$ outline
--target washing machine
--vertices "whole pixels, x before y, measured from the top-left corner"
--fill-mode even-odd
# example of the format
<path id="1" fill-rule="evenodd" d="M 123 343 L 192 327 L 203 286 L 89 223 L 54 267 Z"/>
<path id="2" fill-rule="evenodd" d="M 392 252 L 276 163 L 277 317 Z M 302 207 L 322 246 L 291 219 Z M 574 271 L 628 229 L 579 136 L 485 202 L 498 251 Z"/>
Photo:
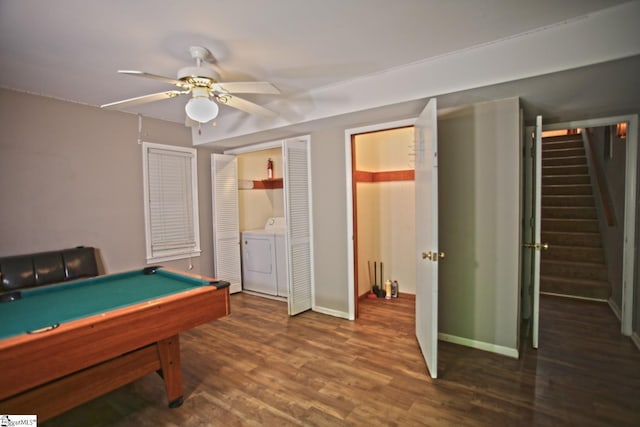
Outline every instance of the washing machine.
<path id="1" fill-rule="evenodd" d="M 242 275 L 243 289 L 275 296 L 287 297 L 285 230 L 285 221 L 283 217 L 273 217 L 268 219 L 263 229 L 249 230 L 242 232 Z"/>

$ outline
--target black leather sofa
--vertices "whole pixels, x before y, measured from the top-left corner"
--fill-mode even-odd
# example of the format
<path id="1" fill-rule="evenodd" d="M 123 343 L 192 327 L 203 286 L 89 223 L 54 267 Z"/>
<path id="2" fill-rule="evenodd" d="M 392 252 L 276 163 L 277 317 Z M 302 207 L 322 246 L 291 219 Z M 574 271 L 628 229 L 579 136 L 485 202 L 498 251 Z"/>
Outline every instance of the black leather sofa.
<path id="1" fill-rule="evenodd" d="M 28 288 L 63 282 L 71 280 L 95 276 L 99 274 L 95 248 L 81 246 L 67 249 L 4 257 L 0 257 L 0 293 L 11 292 Z"/>

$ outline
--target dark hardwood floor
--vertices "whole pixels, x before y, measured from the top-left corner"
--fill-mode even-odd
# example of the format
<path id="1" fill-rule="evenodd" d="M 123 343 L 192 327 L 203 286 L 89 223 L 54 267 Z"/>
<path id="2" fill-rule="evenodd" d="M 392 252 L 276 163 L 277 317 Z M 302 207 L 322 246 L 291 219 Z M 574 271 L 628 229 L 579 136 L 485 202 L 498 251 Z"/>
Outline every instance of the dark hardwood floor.
<path id="1" fill-rule="evenodd" d="M 640 353 L 629 339 L 620 335 L 618 323 L 606 304 L 542 296 L 540 350 L 532 350 L 524 337 L 520 360 L 442 342 L 439 346 L 440 379 L 430 380 L 414 336 L 414 303 L 409 297 L 392 300 L 364 300 L 361 305 L 361 318 L 355 322 L 311 312 L 288 318 L 285 303 L 248 295 L 236 294 L 231 297 L 232 314 L 228 317 L 197 328 L 181 335 L 185 403 L 179 409 L 167 409 L 162 380 L 156 375 L 151 375 L 42 424 L 46 426 L 222 426 L 418 426 L 433 425 L 528 426 L 640 426 Z"/>

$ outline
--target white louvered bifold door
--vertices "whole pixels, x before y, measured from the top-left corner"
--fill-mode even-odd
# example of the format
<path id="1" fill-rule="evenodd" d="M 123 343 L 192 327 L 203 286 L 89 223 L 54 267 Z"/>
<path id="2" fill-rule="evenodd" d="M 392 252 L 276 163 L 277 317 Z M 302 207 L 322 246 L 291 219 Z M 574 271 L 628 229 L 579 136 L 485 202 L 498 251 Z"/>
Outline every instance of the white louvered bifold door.
<path id="1" fill-rule="evenodd" d="M 307 136 L 284 141 L 283 147 L 284 163 L 285 211 L 287 226 L 288 255 L 287 259 L 288 279 L 288 301 L 289 315 L 295 315 L 312 308 L 313 298 L 313 268 L 312 245 L 311 189 L 310 180 L 309 141 Z"/>
<path id="2" fill-rule="evenodd" d="M 236 157 L 231 155 L 211 154 L 212 195 L 213 229 L 214 255 L 214 273 L 216 278 L 230 282 L 230 292 L 238 292 L 242 290 L 241 277 L 241 264 L 240 239 L 238 209 L 238 194 L 237 161 Z"/>

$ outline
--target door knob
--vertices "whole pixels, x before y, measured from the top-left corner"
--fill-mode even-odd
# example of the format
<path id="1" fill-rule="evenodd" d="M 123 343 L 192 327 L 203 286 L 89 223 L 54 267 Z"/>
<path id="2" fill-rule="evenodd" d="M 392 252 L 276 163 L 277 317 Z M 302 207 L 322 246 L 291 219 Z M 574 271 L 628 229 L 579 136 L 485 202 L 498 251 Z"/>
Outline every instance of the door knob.
<path id="1" fill-rule="evenodd" d="M 434 252 L 428 251 L 430 252 L 422 252 L 422 259 L 428 259 L 432 261 L 437 262 L 439 258 L 440 259 L 444 259 L 445 257 L 445 253 L 443 252 Z"/>
<path id="2" fill-rule="evenodd" d="M 542 249 L 544 250 L 548 250 L 549 248 L 549 244 L 547 243 L 541 243 L 543 244 L 537 243 L 525 243 L 524 242 L 523 247 L 538 250 Z"/>

